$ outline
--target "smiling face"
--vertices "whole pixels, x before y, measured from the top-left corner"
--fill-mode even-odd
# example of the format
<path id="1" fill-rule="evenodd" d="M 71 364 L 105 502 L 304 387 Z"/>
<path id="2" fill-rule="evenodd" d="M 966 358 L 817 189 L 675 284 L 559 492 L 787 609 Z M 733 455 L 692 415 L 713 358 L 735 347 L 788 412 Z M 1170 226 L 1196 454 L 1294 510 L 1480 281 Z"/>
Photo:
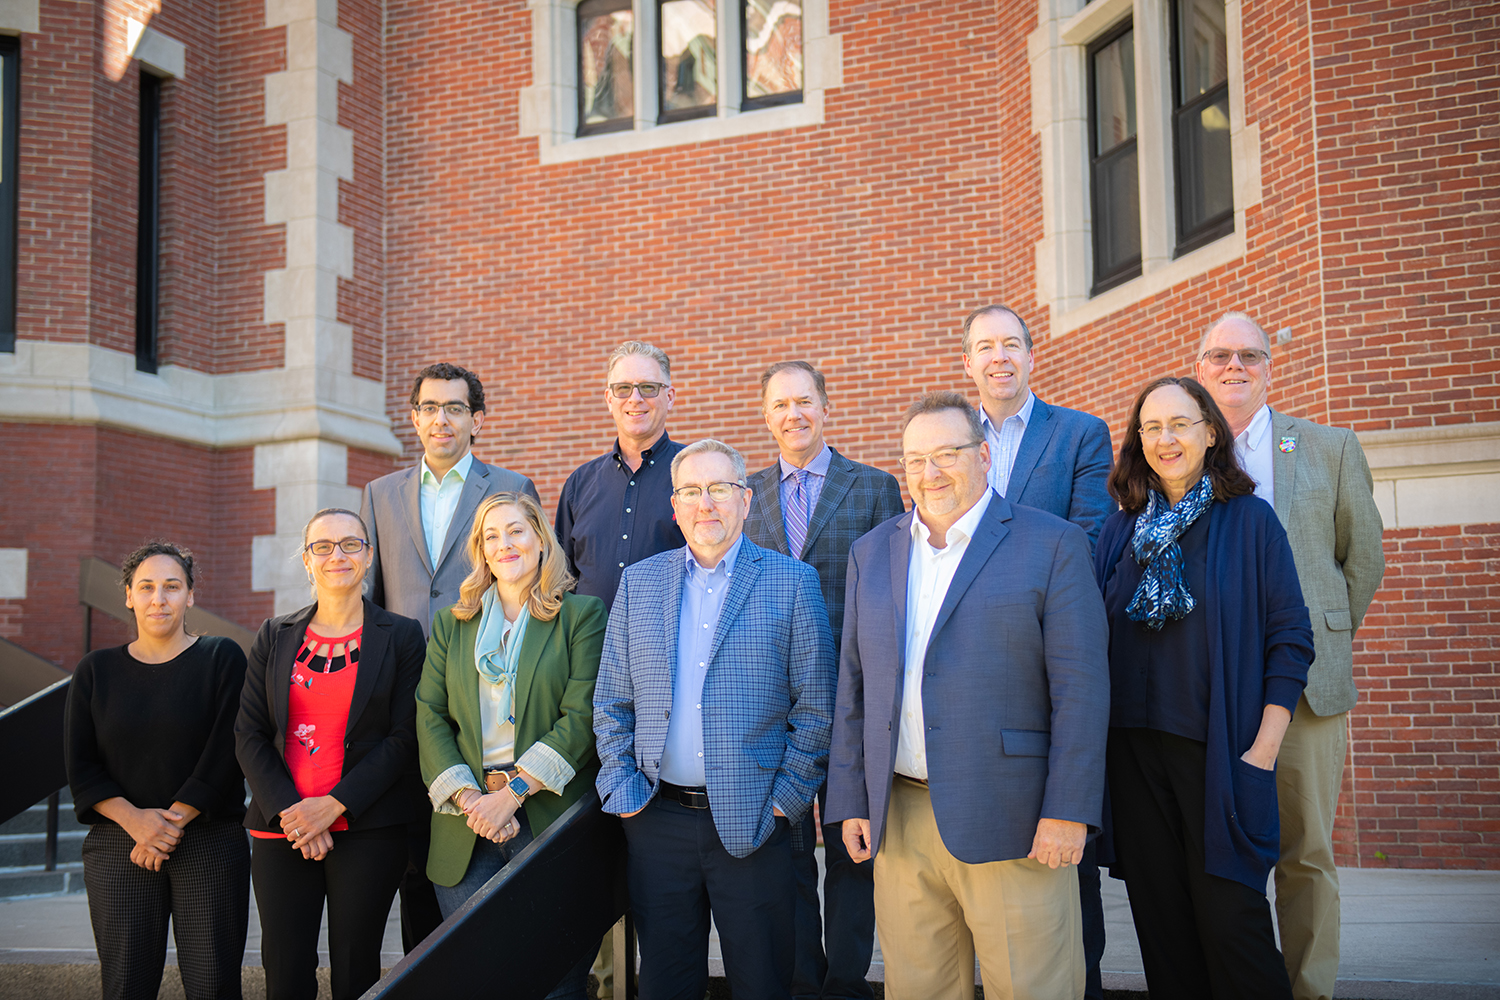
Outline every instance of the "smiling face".
<path id="1" fill-rule="evenodd" d="M 971 427 L 965 416 L 956 410 L 947 409 L 916 415 L 908 424 L 903 435 L 902 448 L 903 457 L 908 459 L 950 449 L 959 449 L 955 465 L 941 469 L 929 459 L 921 471 L 906 473 L 908 490 L 925 525 L 936 535 L 974 506 L 988 487 L 987 476 L 990 462 L 987 444 L 980 442 L 977 447 L 959 447 L 972 443 Z"/>
<path id="2" fill-rule="evenodd" d="M 303 562 L 312 578 L 318 594 L 344 594 L 361 587 L 372 560 L 372 551 L 367 544 L 358 554 L 346 553 L 336 544 L 347 538 L 364 539 L 365 534 L 358 520 L 345 514 L 332 514 L 317 519 L 308 526 L 306 533 L 306 545 L 325 540 L 335 543 L 334 551 L 326 556 L 315 555 L 304 546 Z"/>
<path id="3" fill-rule="evenodd" d="M 193 591 L 187 587 L 186 573 L 180 563 L 170 556 L 158 554 L 148 557 L 137 567 L 126 595 L 126 604 L 134 613 L 139 634 L 159 640 L 169 640 L 184 631 L 186 610 L 193 605 Z"/>
<path id="4" fill-rule="evenodd" d="M 692 454 L 681 460 L 673 482 L 674 490 L 696 485 L 705 491 L 697 503 L 686 503 L 673 494 L 672 505 L 678 522 L 694 555 L 702 566 L 713 568 L 740 536 L 750 507 L 751 491 L 747 488 L 733 490 L 734 495 L 724 502 L 714 501 L 706 491 L 709 484 L 724 482 L 731 483 L 739 481 L 733 460 L 721 452 L 704 451 Z"/>
<path id="5" fill-rule="evenodd" d="M 1271 381 L 1271 361 L 1269 357 L 1259 365 L 1246 367 L 1237 355 L 1231 356 L 1224 365 L 1214 365 L 1202 356 L 1207 352 L 1220 349 L 1232 351 L 1252 349 L 1269 353 L 1269 347 L 1255 328 L 1241 320 L 1231 318 L 1223 321 L 1212 328 L 1202 344 L 1196 366 L 1197 379 L 1209 392 L 1236 432 L 1240 431 L 1266 402 Z"/>
<path id="6" fill-rule="evenodd" d="M 1026 345 L 1025 335 L 1019 322 L 1008 313 L 990 312 L 976 317 L 970 327 L 968 348 L 963 357 L 965 373 L 976 383 L 983 407 L 993 421 L 1000 421 L 1018 412 L 1026 400 L 1030 377 L 1034 364 L 1033 353 Z"/>
<path id="7" fill-rule="evenodd" d="M 777 373 L 768 380 L 764 394 L 763 413 L 768 427 L 777 442 L 781 455 L 790 463 L 801 468 L 818 455 L 824 446 L 823 432 L 829 409 L 820 396 L 811 373 L 791 367 Z"/>
<path id="8" fill-rule="evenodd" d="M 650 447 L 662 434 L 675 399 L 675 389 L 666 384 L 669 380 L 655 359 L 639 354 L 627 354 L 619 359 L 609 370 L 605 392 L 605 400 L 621 441 L 633 444 L 639 448 Z M 645 398 L 635 389 L 627 399 L 616 398 L 608 387 L 616 383 L 636 383 L 657 382 L 665 385 L 654 398 Z"/>
<path id="9" fill-rule="evenodd" d="M 428 466 L 438 475 L 443 475 L 467 454 L 482 424 L 484 415 L 482 411 L 466 413 L 458 417 L 451 417 L 441 408 L 447 404 L 455 403 L 467 405 L 469 401 L 469 386 L 463 378 L 450 380 L 424 379 L 418 391 L 418 405 L 433 404 L 439 408 L 432 418 L 425 417 L 414 408 L 411 418 L 421 441 Z"/>
<path id="10" fill-rule="evenodd" d="M 1198 404 L 1187 392 L 1177 385 L 1164 385 L 1151 392 L 1143 402 L 1140 412 L 1141 443 L 1146 461 L 1160 481 L 1166 498 L 1174 504 L 1203 476 L 1206 450 L 1215 443 L 1215 435 Z"/>
<path id="11" fill-rule="evenodd" d="M 499 504 L 486 513 L 482 526 L 482 544 L 485 561 L 501 590 L 519 594 L 530 588 L 536 581 L 540 572 L 542 542 L 522 508 L 514 504 Z"/>

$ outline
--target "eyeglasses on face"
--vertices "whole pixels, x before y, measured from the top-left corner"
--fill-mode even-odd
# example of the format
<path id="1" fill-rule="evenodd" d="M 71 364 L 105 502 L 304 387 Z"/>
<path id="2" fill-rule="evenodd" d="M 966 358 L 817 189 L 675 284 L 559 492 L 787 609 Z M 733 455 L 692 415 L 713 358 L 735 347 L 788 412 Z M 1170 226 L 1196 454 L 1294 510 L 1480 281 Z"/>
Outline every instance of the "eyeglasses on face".
<path id="1" fill-rule="evenodd" d="M 323 539 L 310 542 L 304 548 L 316 556 L 325 557 L 331 555 L 336 547 L 347 554 L 354 555 L 360 553 L 369 543 L 364 539 L 350 536 L 336 541 Z"/>
<path id="2" fill-rule="evenodd" d="M 904 456 L 900 459 L 906 473 L 913 476 L 921 474 L 929 461 L 937 468 L 950 468 L 956 464 L 962 451 L 969 448 L 977 448 L 982 442 L 977 441 L 949 448 L 942 449 L 923 455 Z"/>
<path id="3" fill-rule="evenodd" d="M 691 486 L 683 487 L 673 491 L 673 496 L 683 503 L 694 504 L 700 503 L 705 492 L 716 503 L 728 502 L 735 495 L 735 491 L 746 488 L 744 484 L 728 482 L 709 483 L 706 487 Z"/>
<path id="4" fill-rule="evenodd" d="M 1256 367 L 1264 363 L 1269 359 L 1269 355 L 1264 351 L 1256 349 L 1242 349 L 1233 351 L 1226 349 L 1213 349 L 1203 353 L 1202 358 L 1215 366 L 1221 367 L 1228 364 L 1231 358 L 1237 356 L 1242 366 L 1248 368 Z"/>
<path id="5" fill-rule="evenodd" d="M 414 408 L 423 420 L 433 420 L 440 410 L 451 420 L 458 420 L 469 414 L 472 410 L 467 404 L 455 402 L 443 404 L 427 403 L 420 404 Z"/>
<path id="6" fill-rule="evenodd" d="M 654 398 L 658 396 L 662 389 L 666 387 L 666 383 L 650 382 L 631 383 L 627 382 L 609 383 L 608 388 L 614 397 L 622 400 L 629 399 L 636 390 L 644 398 Z"/>
<path id="7" fill-rule="evenodd" d="M 1169 430 L 1174 439 L 1182 437 L 1194 426 L 1206 422 L 1206 418 L 1194 421 L 1180 419 L 1171 421 L 1166 425 L 1165 430 Z M 1139 427 L 1140 438 L 1147 442 L 1154 442 L 1162 437 L 1164 432 L 1164 426 L 1153 422 Z"/>

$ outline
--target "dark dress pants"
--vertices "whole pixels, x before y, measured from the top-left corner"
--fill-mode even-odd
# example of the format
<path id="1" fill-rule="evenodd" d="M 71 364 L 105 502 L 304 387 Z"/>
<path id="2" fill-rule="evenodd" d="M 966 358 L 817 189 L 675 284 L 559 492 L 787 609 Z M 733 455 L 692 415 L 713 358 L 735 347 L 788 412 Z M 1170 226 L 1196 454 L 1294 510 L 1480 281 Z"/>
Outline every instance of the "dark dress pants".
<path id="1" fill-rule="evenodd" d="M 640 950 L 639 1000 L 702 1000 L 707 987 L 710 914 L 719 936 L 726 977 L 735 1000 L 789 1000 L 794 958 L 795 888 L 788 821 L 778 818 L 769 840 L 745 859 L 732 857 L 722 845 L 709 809 L 695 809 L 657 797 L 638 814 L 623 821 L 628 845 L 628 879 Z"/>
<path id="2" fill-rule="evenodd" d="M 157 1000 L 166 953 L 169 916 L 177 947 L 179 970 L 187 1000 L 240 1000 L 241 973 L 248 921 L 250 853 L 244 829 L 237 820 L 196 820 L 186 826 L 181 840 L 159 873 L 145 870 L 129 860 L 136 841 L 117 824 L 107 821 L 92 826 L 83 843 L 84 879 L 106 1000 Z"/>
<path id="3" fill-rule="evenodd" d="M 1107 768 L 1117 861 L 1123 867 L 1150 997 L 1161 1000 L 1291 1000 L 1290 986 L 1281 954 L 1276 947 L 1269 903 L 1263 891 L 1206 872 L 1204 831 L 1206 747 L 1204 743 L 1156 730 L 1112 727 L 1108 737 Z"/>
<path id="4" fill-rule="evenodd" d="M 796 954 L 791 993 L 798 1000 L 870 1000 L 874 991 L 866 979 L 873 954 L 875 919 L 873 895 L 873 863 L 855 864 L 843 843 L 840 824 L 824 825 L 825 867 L 823 886 L 823 914 L 820 918 L 815 847 L 816 822 L 810 810 L 792 836 L 793 863 L 797 881 L 796 926 Z M 826 784 L 819 794 L 820 809 L 825 801 Z"/>
<path id="5" fill-rule="evenodd" d="M 332 993 L 334 1000 L 355 1000 L 380 978 L 380 953 L 387 919 L 408 858 L 405 826 L 394 826 L 364 831 L 344 831 L 333 833 L 334 847 L 322 861 L 307 860 L 283 838 L 253 840 L 252 877 L 262 928 L 262 957 L 265 970 L 267 1000 L 316 1000 L 317 945 L 325 898 L 327 903 Z"/>
<path id="6" fill-rule="evenodd" d="M 1086 981 L 1085 1000 L 1103 1000 L 1101 962 L 1106 943 L 1100 871 L 1097 861 L 1097 839 L 1091 839 L 1087 844 L 1077 868 L 1079 882 Z"/>
<path id="7" fill-rule="evenodd" d="M 407 829 L 408 845 L 408 864 L 399 887 L 403 951 L 409 954 L 415 947 L 440 925 L 443 919 L 433 886 L 426 876 L 427 855 L 430 843 L 431 829 L 430 817 L 424 817 L 421 821 L 410 824 Z"/>

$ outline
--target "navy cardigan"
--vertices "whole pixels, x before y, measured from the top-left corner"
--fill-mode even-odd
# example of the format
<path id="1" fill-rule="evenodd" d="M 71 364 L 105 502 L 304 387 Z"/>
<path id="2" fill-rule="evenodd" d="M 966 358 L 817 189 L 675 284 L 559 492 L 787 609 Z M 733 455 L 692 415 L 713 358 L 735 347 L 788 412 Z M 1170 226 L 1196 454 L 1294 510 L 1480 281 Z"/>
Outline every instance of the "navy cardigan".
<path id="1" fill-rule="evenodd" d="M 1210 696 L 1206 761 L 1204 834 L 1206 871 L 1262 891 L 1279 854 L 1279 822 L 1274 771 L 1261 770 L 1240 759 L 1255 741 L 1267 703 L 1295 709 L 1314 655 L 1311 627 L 1287 536 L 1270 505 L 1250 494 L 1210 505 L 1206 594 L 1193 595 L 1202 603 L 1207 622 Z M 1095 569 L 1101 592 L 1133 535 L 1137 516 L 1119 511 L 1106 522 L 1095 550 Z"/>

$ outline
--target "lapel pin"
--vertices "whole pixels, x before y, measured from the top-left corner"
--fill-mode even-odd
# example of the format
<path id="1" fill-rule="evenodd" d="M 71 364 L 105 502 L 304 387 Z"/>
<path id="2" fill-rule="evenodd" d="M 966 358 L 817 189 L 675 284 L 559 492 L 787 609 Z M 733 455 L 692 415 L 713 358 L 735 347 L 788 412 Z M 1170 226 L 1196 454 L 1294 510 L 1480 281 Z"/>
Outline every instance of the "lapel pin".
<path id="1" fill-rule="evenodd" d="M 1296 449 L 1297 445 L 1295 437 L 1282 437 L 1279 443 L 1279 450 L 1283 453 L 1293 453 Z"/>

